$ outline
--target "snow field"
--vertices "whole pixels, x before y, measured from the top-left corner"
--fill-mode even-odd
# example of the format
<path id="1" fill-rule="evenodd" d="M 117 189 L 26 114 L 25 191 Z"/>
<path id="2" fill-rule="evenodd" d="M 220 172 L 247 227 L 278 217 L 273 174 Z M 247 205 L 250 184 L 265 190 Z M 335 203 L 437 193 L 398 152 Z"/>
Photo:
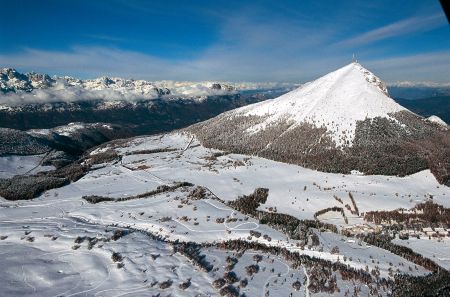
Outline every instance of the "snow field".
<path id="1" fill-rule="evenodd" d="M 115 148 L 123 157 L 121 162 L 91 171 L 81 179 L 62 188 L 49 190 L 39 197 L 29 201 L 7 201 L 0 198 L 0 236 L 8 236 L 0 241 L 1 266 L 10 268 L 0 272 L 0 280 L 21 284 L 16 286 L 8 286 L 8 294 L 14 296 L 40 294 L 51 296 L 60 294 L 77 295 L 84 291 L 89 296 L 121 296 L 127 294 L 136 296 L 161 293 L 171 293 L 177 296 L 213 295 L 218 293 L 211 286 L 212 281 L 223 274 L 223 261 L 230 253 L 212 248 L 201 248 L 217 270 L 207 273 L 201 273 L 193 267 L 187 259 L 171 252 L 168 244 L 153 240 L 143 233 L 134 232 L 116 241 L 98 242 L 90 251 L 84 241 L 74 251 L 74 241 L 79 235 L 100 238 L 111 236 L 114 227 L 153 233 L 169 241 L 193 241 L 199 243 L 209 243 L 232 239 L 251 240 L 282 247 L 303 254 L 333 261 L 339 261 L 355 268 L 379 269 L 381 276 L 387 277 L 390 269 L 414 275 L 427 274 L 426 270 L 400 257 L 381 249 L 356 242 L 337 234 L 316 231 L 322 246 L 299 248 L 296 241 L 252 218 L 233 210 L 218 200 L 229 201 L 251 193 L 258 187 L 269 188 L 268 202 L 260 206 L 261 210 L 289 214 L 300 219 L 314 219 L 315 211 L 334 206 L 343 207 L 349 223 L 345 223 L 338 215 L 329 213 L 318 217 L 322 221 L 334 223 L 340 228 L 364 222 L 361 216 L 353 215 L 343 206 L 347 204 L 354 208 L 348 193 L 352 193 L 360 213 L 372 210 L 389 210 L 401 207 L 408 208 L 433 196 L 434 201 L 448 207 L 449 188 L 440 186 L 428 170 L 404 178 L 380 176 L 348 175 L 325 173 L 255 157 L 234 154 L 212 155 L 221 151 L 206 149 L 188 135 L 168 134 L 167 135 L 135 138 L 130 144 Z M 262 295 L 269 289 L 274 295 L 294 292 L 294 296 L 309 296 L 306 288 L 308 269 L 291 270 L 285 261 L 264 254 L 263 264 L 267 271 L 260 271 L 243 291 L 249 296 Z M 195 187 L 187 187 L 149 197 L 119 202 L 106 202 L 91 204 L 81 198 L 84 194 L 121 198 L 155 190 L 159 185 L 168 185 L 185 180 L 197 186 L 204 186 L 212 193 L 205 199 L 197 200 L 189 199 L 188 194 Z M 434 251 L 426 243 L 410 241 L 408 246 L 425 255 L 434 254 L 440 263 L 447 263 L 446 243 Z M 245 278 L 244 267 L 253 260 L 245 253 L 234 271 Z M 123 257 L 124 267 L 120 268 L 111 259 L 112 252 L 119 252 Z M 179 292 L 178 284 L 192 278 L 190 288 Z M 160 289 L 158 284 L 168 279 L 174 280 L 172 286 L 167 289 Z M 141 151 L 168 148 L 177 150 L 155 153 L 137 153 Z M 250 237 L 250 230 L 268 235 L 270 239 Z M 293 292 L 291 285 L 298 278 L 302 284 L 301 290 Z M 353 287 L 337 277 L 338 286 Z M 338 247 L 339 253 L 330 253 L 334 246 Z M 152 254 L 160 254 L 160 258 L 153 260 Z M 44 235 L 57 236 L 56 241 Z M 124 155 L 133 151 L 138 154 Z M 273 268 L 275 273 L 267 273 Z"/>

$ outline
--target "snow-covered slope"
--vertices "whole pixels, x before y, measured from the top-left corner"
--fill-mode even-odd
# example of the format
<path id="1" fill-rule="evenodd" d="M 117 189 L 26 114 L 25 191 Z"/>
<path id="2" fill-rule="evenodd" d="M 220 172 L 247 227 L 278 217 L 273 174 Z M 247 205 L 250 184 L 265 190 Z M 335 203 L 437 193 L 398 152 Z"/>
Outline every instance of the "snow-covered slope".
<path id="1" fill-rule="evenodd" d="M 447 127 L 447 123 L 440 118 L 440 117 L 433 115 L 427 118 L 427 120 L 431 122 L 436 123 L 445 127 Z"/>
<path id="2" fill-rule="evenodd" d="M 400 275 L 422 276 L 430 272 L 417 257 L 406 257 L 402 250 L 400 255 L 338 232 L 348 230 L 355 233 L 362 228 L 371 233 L 381 227 L 367 220 L 363 213 L 380 210 L 410 209 L 419 203 L 431 200 L 445 207 L 449 206 L 450 188 L 440 186 L 428 170 L 403 178 L 396 177 L 348 175 L 324 173 L 257 157 L 229 153 L 204 148 L 199 142 L 188 135 L 175 133 L 122 140 L 108 143 L 90 152 L 89 158 L 96 159 L 108 151 L 117 154 L 114 160 L 99 163 L 77 181 L 59 188 L 55 188 L 30 201 L 7 201 L 0 197 L 0 265 L 8 268 L 0 271 L 0 281 L 7 296 L 61 296 L 85 295 L 90 296 L 168 296 L 285 296 L 325 296 L 347 296 L 347 288 L 361 290 L 360 296 L 369 296 L 370 287 L 378 287 L 377 296 L 387 296 L 393 284 L 384 282 Z M 255 206 L 261 215 L 278 218 L 288 226 L 295 223 L 298 227 L 285 229 L 231 203 L 261 187 L 268 188 L 267 200 Z M 222 277 L 227 270 L 233 272 L 244 284 L 231 280 L 239 294 L 226 295 L 213 281 Z M 428 237 L 422 231 L 413 248 L 422 253 L 422 246 L 433 246 L 441 239 Z M 444 268 L 449 266 L 448 256 L 449 239 L 438 244 L 443 249 L 434 260 Z M 174 248 L 187 241 L 197 250 L 195 258 Z M 335 206 L 342 212 L 330 211 L 318 217 L 316 213 Z M 306 224 L 314 221 L 325 228 L 320 231 Z M 257 264 L 257 273 L 248 273 L 247 266 Z M 93 203 L 88 197 L 105 197 L 103 202 Z M 300 291 L 291 285 L 298 280 L 303 281 Z M 327 230 L 326 224 L 336 225 L 336 231 Z M 330 279 L 334 289 L 324 283 Z M 182 181 L 186 186 L 173 188 Z M 190 279 L 189 286 L 179 286 Z M 352 274 L 350 269 L 358 270 L 358 275 Z"/>
<path id="3" fill-rule="evenodd" d="M 348 139 L 350 146 L 354 138 L 357 121 L 378 117 L 389 117 L 389 113 L 406 110 L 389 97 L 385 84 L 377 77 L 357 63 L 352 63 L 311 82 L 306 84 L 292 91 L 273 100 L 262 102 L 236 110 L 236 113 L 243 112 L 247 115 L 267 116 L 266 120 L 257 126 L 251 127 L 249 131 L 257 131 L 265 128 L 267 124 L 274 123 L 281 120 L 294 121 L 295 123 L 291 128 L 305 122 L 312 124 L 319 128 L 325 126 L 327 130 L 332 132 L 332 139 L 339 145 L 345 145 Z"/>

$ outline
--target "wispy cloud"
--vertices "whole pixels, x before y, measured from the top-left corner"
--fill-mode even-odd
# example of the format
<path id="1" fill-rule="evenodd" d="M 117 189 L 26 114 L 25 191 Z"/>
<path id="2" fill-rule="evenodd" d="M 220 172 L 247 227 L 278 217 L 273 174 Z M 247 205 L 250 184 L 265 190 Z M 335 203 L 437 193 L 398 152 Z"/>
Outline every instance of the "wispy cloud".
<path id="1" fill-rule="evenodd" d="M 157 79 L 167 79 L 173 76 L 176 80 L 187 73 L 175 74 L 175 69 L 181 69 L 176 61 L 161 59 L 157 57 L 132 51 L 127 51 L 114 48 L 98 47 L 83 47 L 77 46 L 68 51 L 52 51 L 33 49 L 26 49 L 20 53 L 0 55 L 0 64 L 4 66 L 13 67 L 25 70 L 43 71 L 59 75 L 72 75 L 86 77 L 92 77 L 104 75 L 140 78 L 144 78 L 152 80 Z"/>
<path id="2" fill-rule="evenodd" d="M 258 55 L 244 49 L 237 52 L 230 52 L 223 48 L 217 48 L 211 49 L 194 59 L 174 61 L 130 51 L 99 47 L 76 47 L 69 51 L 48 51 L 29 49 L 13 55 L 0 55 L 0 65 L 17 68 L 23 71 L 37 71 L 60 75 L 71 75 L 83 78 L 91 78 L 104 75 L 128 78 L 145 79 L 154 81 L 167 79 L 178 80 L 208 80 L 231 81 L 281 81 L 304 82 L 338 68 L 351 61 L 347 57 L 331 56 L 316 60 L 276 57 L 272 60 L 264 59 L 262 54 Z M 401 80 L 418 81 L 432 80 L 438 82 L 448 82 L 450 78 L 450 51 L 439 51 L 415 55 L 399 56 L 390 58 L 364 59 L 360 62 L 373 71 L 384 80 L 393 82 Z"/>
<path id="3" fill-rule="evenodd" d="M 364 45 L 385 39 L 405 35 L 412 33 L 428 31 L 437 27 L 448 25 L 444 13 L 437 13 L 429 16 L 418 16 L 409 18 L 372 30 L 348 39 L 345 39 L 335 44 L 336 46 L 349 47 Z"/>
<path id="4" fill-rule="evenodd" d="M 394 82 L 399 80 L 414 81 L 418 82 L 426 80 L 432 80 L 439 83 L 448 83 L 450 80 L 450 51 L 443 51 L 419 54 L 372 60 L 366 61 L 365 65 L 376 73 L 386 81 Z"/>
<path id="5" fill-rule="evenodd" d="M 127 41 L 125 40 L 127 39 L 114 36 L 105 35 L 97 34 L 85 34 L 84 36 L 89 38 L 94 39 L 106 41 L 115 42 L 122 42 Z"/>
<path id="6" fill-rule="evenodd" d="M 60 75 L 70 75 L 83 78 L 91 78 L 104 75 L 151 80 L 189 80 L 305 82 L 338 68 L 350 62 L 352 53 L 356 47 L 362 63 L 369 67 L 383 79 L 391 81 L 406 80 L 425 80 L 448 81 L 450 77 L 448 70 L 444 69 L 449 63 L 444 51 L 431 48 L 419 55 L 414 56 L 385 58 L 393 55 L 385 52 L 386 44 L 370 44 L 385 39 L 430 30 L 446 23 L 444 15 L 435 11 L 423 17 L 413 16 L 402 20 L 335 43 L 337 37 L 346 34 L 346 25 L 338 22 L 335 26 L 318 22 L 312 17 L 303 17 L 309 12 L 298 10 L 304 13 L 288 19 L 284 13 L 271 15 L 271 11 L 260 12 L 253 7 L 222 13 L 222 11 L 207 12 L 215 17 L 218 13 L 221 17 L 216 19 L 218 31 L 213 42 L 201 49 L 196 49 L 194 54 L 166 58 L 160 55 L 104 46 L 75 46 L 68 50 L 47 50 L 28 48 L 16 53 L 0 53 L 0 66 L 11 66 L 23 71 L 34 71 Z M 90 35 L 94 38 L 110 37 Z M 403 52 L 396 47 L 396 54 Z"/>
<path id="7" fill-rule="evenodd" d="M 203 50 L 198 51 L 194 57 L 170 58 L 163 58 L 153 55 L 115 48 L 86 46 L 77 46 L 65 51 L 56 51 L 27 48 L 20 52 L 9 54 L 0 54 L 0 65 L 18 68 L 23 71 L 44 71 L 52 74 L 81 76 L 85 78 L 106 75 L 139 78 L 150 80 L 209 80 L 232 81 L 285 81 L 298 82 L 313 77 L 322 73 L 321 64 L 331 69 L 341 63 L 336 57 L 330 58 L 325 57 L 315 64 L 310 47 L 316 48 L 314 54 L 325 48 L 324 44 L 333 32 L 329 30 L 317 29 L 311 33 L 310 26 L 300 27 L 296 22 L 285 20 L 270 20 L 262 22 L 241 14 L 235 14 L 223 24 L 218 40 Z"/>

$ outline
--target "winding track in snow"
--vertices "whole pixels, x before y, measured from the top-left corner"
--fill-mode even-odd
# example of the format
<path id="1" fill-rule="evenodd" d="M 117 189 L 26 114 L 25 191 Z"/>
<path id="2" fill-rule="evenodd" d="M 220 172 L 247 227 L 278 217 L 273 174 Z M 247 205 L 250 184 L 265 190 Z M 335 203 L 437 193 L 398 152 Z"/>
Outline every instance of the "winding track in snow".
<path id="1" fill-rule="evenodd" d="M 305 295 L 306 297 L 310 297 L 309 284 L 310 286 L 310 279 L 305 267 L 303 265 L 303 270 L 306 277 L 305 291 Z"/>
<path id="2" fill-rule="evenodd" d="M 266 281 L 262 287 L 263 289 L 262 293 L 262 297 L 266 296 L 265 295 L 266 289 L 266 285 L 269 284 L 271 279 L 274 278 L 279 277 L 283 277 L 287 275 L 290 271 L 290 266 L 285 263 L 281 261 L 278 259 L 273 259 L 279 262 L 284 265 L 287 269 L 285 273 L 279 276 L 277 274 L 275 275 L 270 276 Z"/>
<path id="3" fill-rule="evenodd" d="M 21 264 L 22 276 L 23 282 L 29 287 L 33 289 L 33 295 L 37 294 L 36 293 L 36 287 L 35 287 L 28 282 L 27 279 L 26 274 L 24 270 L 24 266 L 22 265 Z"/>

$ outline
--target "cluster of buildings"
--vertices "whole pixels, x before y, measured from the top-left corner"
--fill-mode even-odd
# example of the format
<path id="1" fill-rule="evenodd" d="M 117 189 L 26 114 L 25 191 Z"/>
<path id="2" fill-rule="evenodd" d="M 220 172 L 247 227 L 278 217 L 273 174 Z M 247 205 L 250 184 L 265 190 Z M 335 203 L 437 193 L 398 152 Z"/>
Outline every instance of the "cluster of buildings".
<path id="1" fill-rule="evenodd" d="M 387 232 L 391 236 L 398 234 L 400 239 L 408 239 L 412 237 L 424 239 L 435 238 L 450 238 L 450 228 L 436 227 L 416 227 L 409 228 L 399 231 L 394 230 L 389 228 L 391 226 L 384 224 L 380 225 L 360 224 L 356 224 L 348 226 L 342 227 L 342 233 L 347 234 L 352 236 L 365 235 L 372 233 L 376 233 Z"/>
<path id="2" fill-rule="evenodd" d="M 413 230 L 409 229 L 400 231 L 399 234 L 399 238 L 402 239 L 408 239 L 409 237 L 424 238 L 450 238 L 450 228 L 437 227 L 433 228 L 429 227 L 425 227 L 420 230 L 422 231 Z"/>
<path id="3" fill-rule="evenodd" d="M 378 233 L 382 231 L 382 227 L 377 225 L 363 224 L 354 224 L 354 225 L 342 227 L 342 232 L 356 236 L 357 235 L 366 235 L 372 233 Z"/>

